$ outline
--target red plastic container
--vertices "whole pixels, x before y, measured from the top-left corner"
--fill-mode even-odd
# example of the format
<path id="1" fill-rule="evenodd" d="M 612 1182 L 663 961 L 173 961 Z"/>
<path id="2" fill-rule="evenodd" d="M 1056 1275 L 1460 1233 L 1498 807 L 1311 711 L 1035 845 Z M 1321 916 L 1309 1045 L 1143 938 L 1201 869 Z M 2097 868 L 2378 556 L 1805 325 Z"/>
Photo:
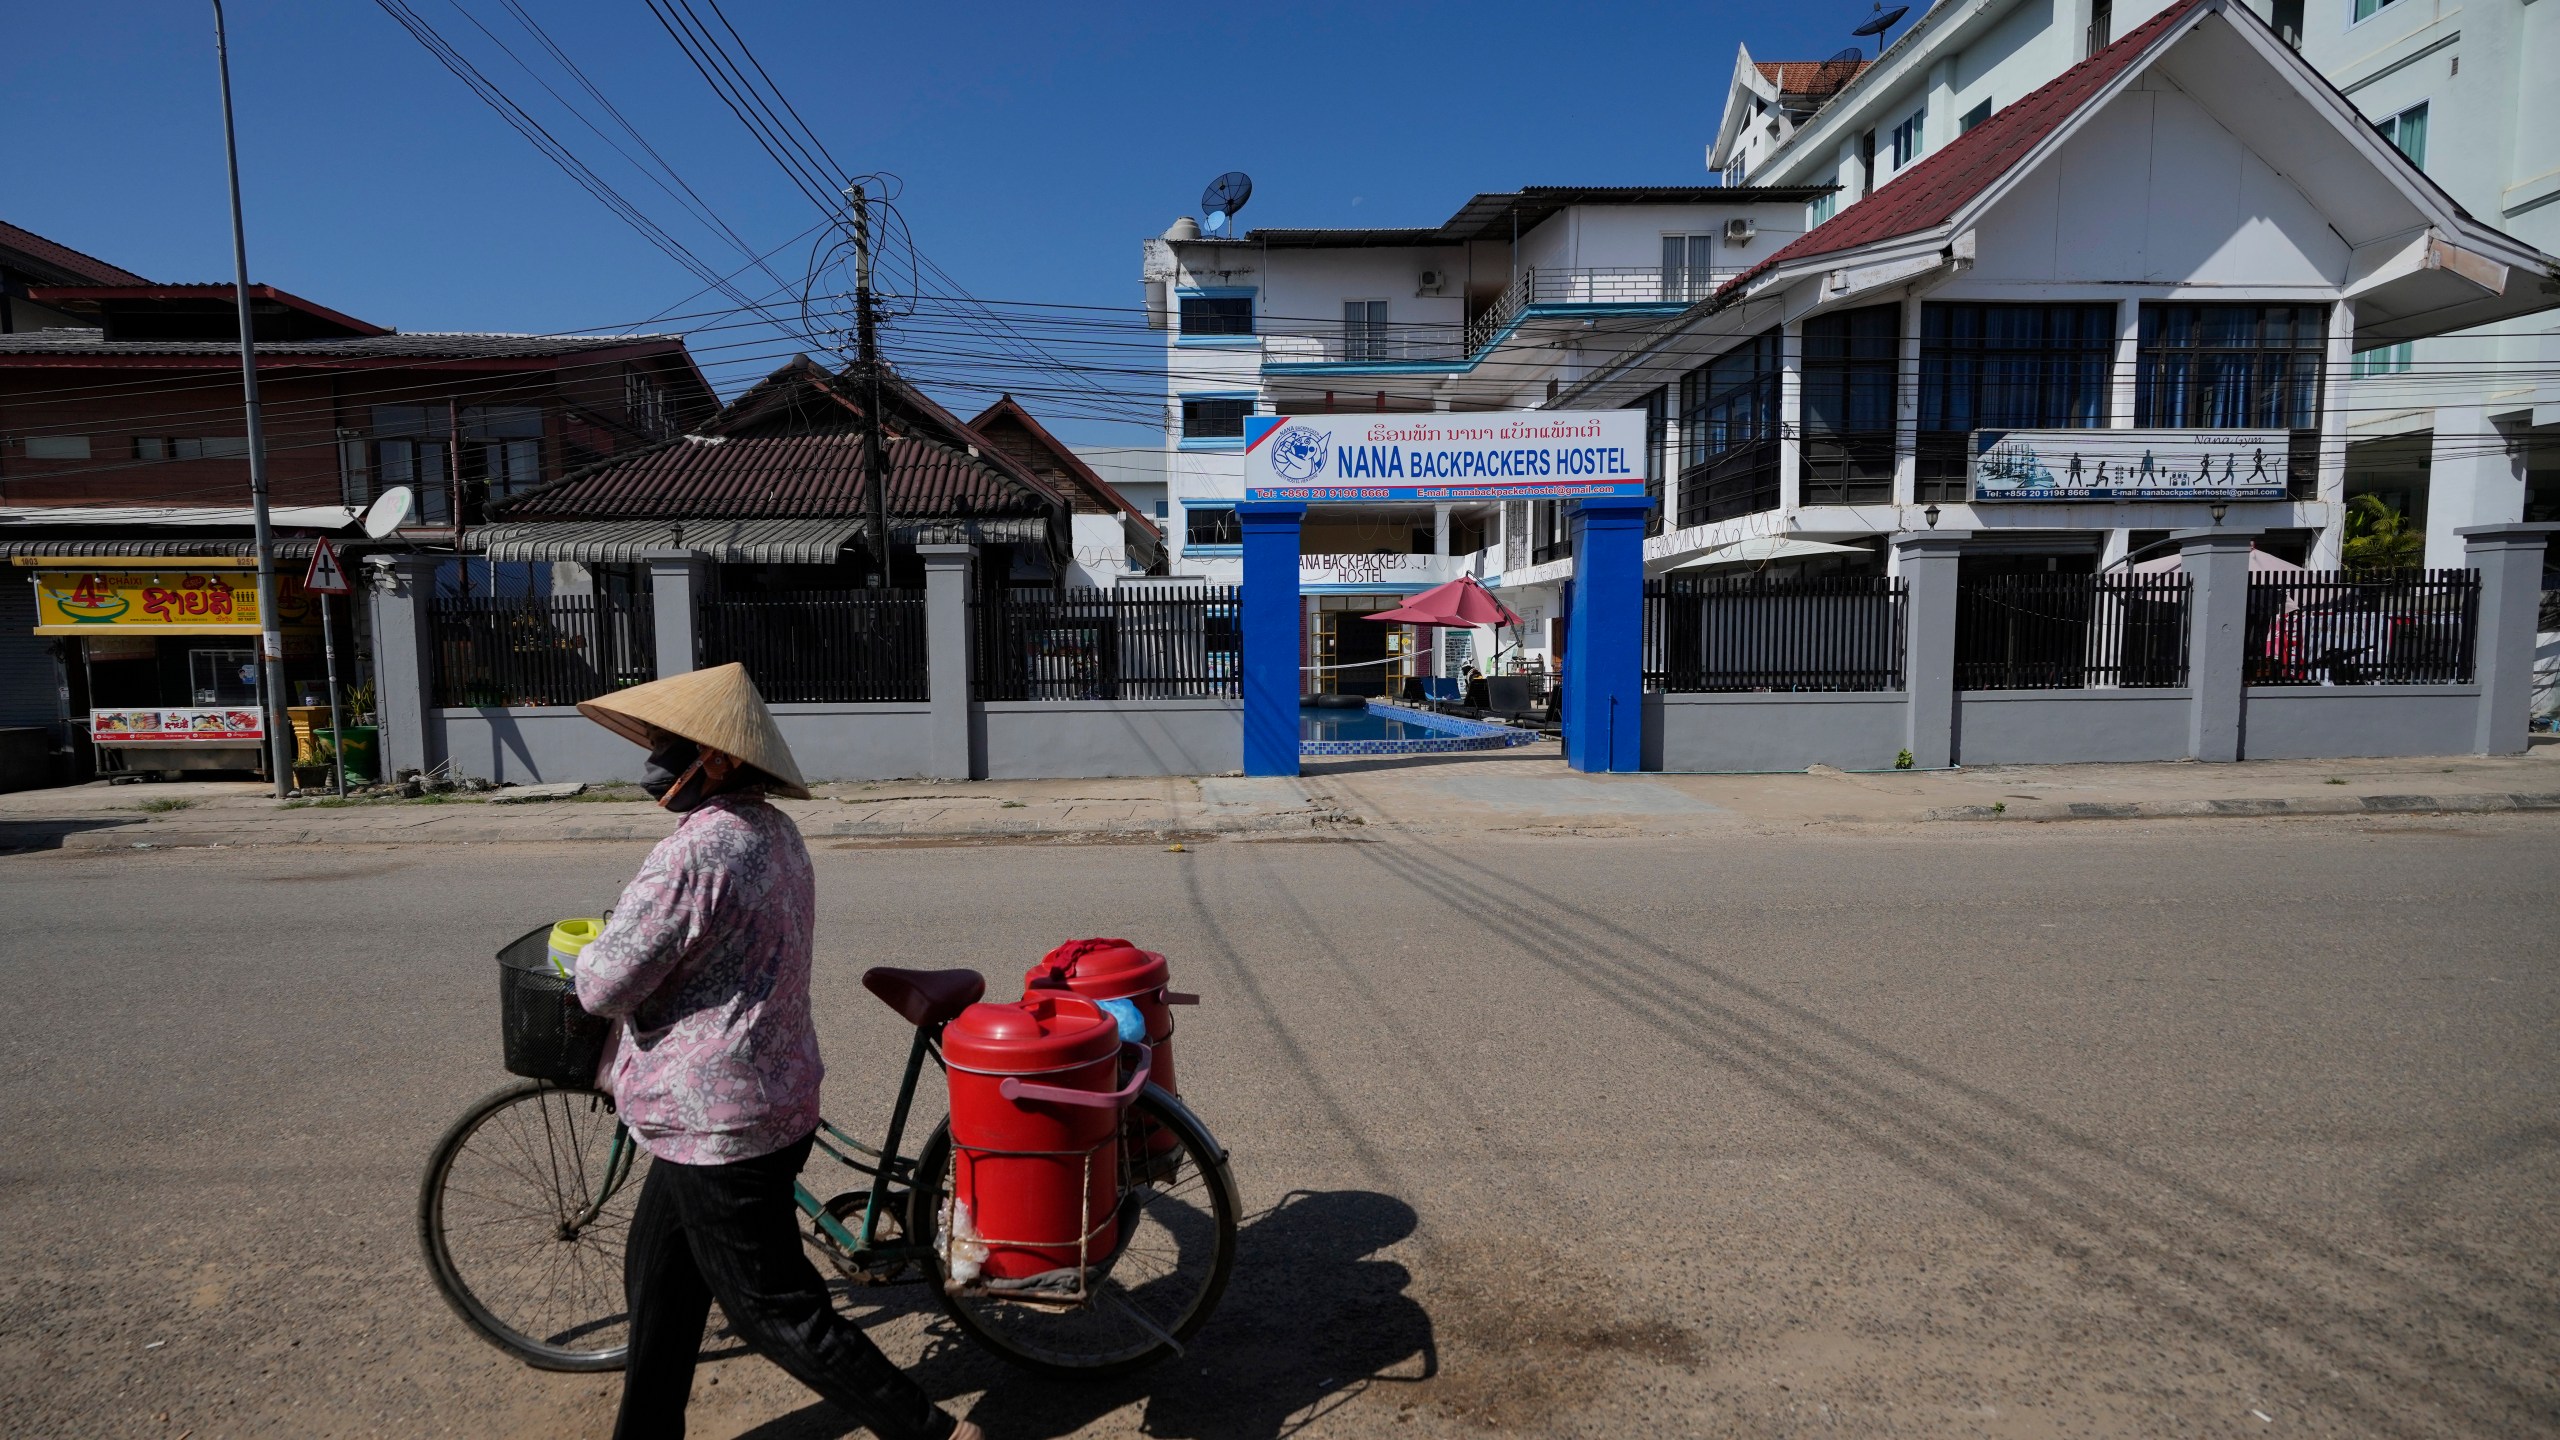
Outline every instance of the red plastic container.
<path id="1" fill-rule="evenodd" d="M 951 1194 L 970 1208 L 971 1227 L 988 1249 L 980 1274 L 991 1280 L 1013 1280 L 1092 1262 L 1109 1254 L 1117 1239 L 1118 1141 L 1122 1109 L 1146 1081 L 1149 1066 L 1141 1050 L 1133 1084 L 1118 1082 L 1123 1045 L 1114 1021 L 1091 1002 L 1072 994 L 1044 990 L 1010 1005 L 973 1004 L 946 1027 L 941 1044 L 949 1082 L 954 1167 Z"/>
<path id="2" fill-rule="evenodd" d="M 1195 997 L 1176 995 L 1168 990 L 1169 966 L 1163 954 L 1143 950 L 1125 939 L 1095 938 L 1067 942 L 1054 949 L 1024 975 L 1026 995 L 1064 990 L 1094 1001 L 1133 1000 L 1145 1027 L 1145 1040 L 1153 1061 L 1152 1082 L 1169 1093 L 1179 1096 L 1171 1040 L 1175 1029 L 1170 1005 L 1193 1002 Z"/>

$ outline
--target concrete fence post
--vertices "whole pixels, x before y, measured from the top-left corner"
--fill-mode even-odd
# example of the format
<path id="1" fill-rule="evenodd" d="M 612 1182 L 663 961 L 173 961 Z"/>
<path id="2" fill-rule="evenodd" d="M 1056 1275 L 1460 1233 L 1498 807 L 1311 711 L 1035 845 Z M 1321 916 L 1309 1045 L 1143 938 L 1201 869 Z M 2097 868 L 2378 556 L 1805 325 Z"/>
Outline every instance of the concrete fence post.
<path id="1" fill-rule="evenodd" d="M 2191 696 L 2188 753 L 2194 760 L 2224 762 L 2241 759 L 2244 716 L 2249 560 L 2256 530 L 2218 528 L 2181 531 L 2173 536 L 2190 583 L 2188 680 Z"/>
<path id="2" fill-rule="evenodd" d="M 703 567 L 701 556 L 689 550 L 649 551 L 645 556 L 652 588 L 657 675 L 661 680 L 697 669 L 696 606 Z"/>
<path id="3" fill-rule="evenodd" d="M 1903 532 L 1893 537 L 1898 571 L 1907 585 L 1904 682 L 1908 705 L 1904 742 L 1919 769 L 1939 769 L 1956 763 L 1956 681 L 1955 660 L 1960 553 L 1970 531 Z"/>
<path id="4" fill-rule="evenodd" d="M 917 546 L 926 574 L 926 632 L 931 735 L 928 751 L 932 779 L 957 780 L 979 778 L 984 767 L 978 763 L 971 712 L 973 661 L 969 603 L 977 545 L 966 543 L 936 543 Z"/>
<path id="5" fill-rule="evenodd" d="M 384 781 L 405 769 L 425 770 L 441 759 L 442 746 L 433 706 L 433 645 L 429 623 L 438 558 L 429 554 L 371 555 L 366 559 L 373 642 L 374 679 Z"/>
<path id="6" fill-rule="evenodd" d="M 2535 663 L 2541 580 L 2548 545 L 2560 524 L 2541 522 L 2461 527 L 2454 532 L 2463 542 L 2466 563 L 2481 576 L 2474 672 L 2480 695 L 2473 748 L 2479 754 L 2514 754 L 2527 750 Z"/>

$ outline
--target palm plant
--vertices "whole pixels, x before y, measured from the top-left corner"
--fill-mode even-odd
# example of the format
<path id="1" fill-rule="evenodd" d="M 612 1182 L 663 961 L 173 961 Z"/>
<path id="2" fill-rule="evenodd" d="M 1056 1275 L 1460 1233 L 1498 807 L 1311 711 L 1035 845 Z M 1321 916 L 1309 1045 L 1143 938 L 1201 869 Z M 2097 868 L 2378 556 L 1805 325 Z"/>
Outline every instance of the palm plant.
<path id="1" fill-rule="evenodd" d="M 2359 578 L 2378 578 L 2420 567 L 2424 560 L 2425 532 L 2411 528 L 2400 510 L 2373 493 L 2352 496 L 2347 505 L 2346 536 L 2342 549 L 2343 568 Z"/>

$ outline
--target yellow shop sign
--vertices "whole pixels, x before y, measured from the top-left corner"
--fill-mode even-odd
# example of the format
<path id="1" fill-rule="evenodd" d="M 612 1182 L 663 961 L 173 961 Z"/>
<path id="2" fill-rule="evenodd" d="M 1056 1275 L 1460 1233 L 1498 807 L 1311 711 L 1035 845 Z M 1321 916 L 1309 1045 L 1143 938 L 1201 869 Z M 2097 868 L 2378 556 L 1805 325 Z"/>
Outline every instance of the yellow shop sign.
<path id="1" fill-rule="evenodd" d="M 65 571 L 42 571 L 35 576 L 38 618 L 34 633 L 41 635 L 96 634 L 103 630 L 198 634 L 258 634 L 261 629 L 255 576 L 251 573 L 189 570 L 149 571 Z M 295 582 L 279 576 L 280 627 L 306 624 L 313 619 L 312 598 Z"/>

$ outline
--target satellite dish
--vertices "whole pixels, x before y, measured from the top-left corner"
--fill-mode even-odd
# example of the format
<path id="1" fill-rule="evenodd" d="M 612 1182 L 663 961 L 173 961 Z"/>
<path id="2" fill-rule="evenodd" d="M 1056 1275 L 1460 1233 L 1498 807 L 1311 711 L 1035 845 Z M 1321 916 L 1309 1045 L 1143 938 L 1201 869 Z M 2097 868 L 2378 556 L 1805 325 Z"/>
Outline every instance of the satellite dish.
<path id="1" fill-rule="evenodd" d="M 1860 46 L 1847 47 L 1830 57 L 1825 63 L 1829 64 L 1866 59 L 1864 48 Z"/>
<path id="2" fill-rule="evenodd" d="M 370 538 L 378 540 L 389 536 L 409 519 L 414 507 L 414 492 L 409 486 L 394 486 L 385 490 L 365 511 L 361 520 L 362 528 Z"/>
<path id="3" fill-rule="evenodd" d="M 1233 217 L 1251 197 L 1253 186 L 1249 175 L 1241 171 L 1231 171 L 1220 175 L 1207 186 L 1203 193 L 1200 204 L 1207 221 L 1205 228 L 1214 231 L 1231 231 Z"/>
<path id="4" fill-rule="evenodd" d="M 1876 13 L 1865 23 L 1853 30 L 1852 34 L 1863 37 L 1873 36 L 1879 37 L 1907 13 L 1908 6 L 1898 6 L 1889 11 L 1883 11 L 1879 0 Z"/>

